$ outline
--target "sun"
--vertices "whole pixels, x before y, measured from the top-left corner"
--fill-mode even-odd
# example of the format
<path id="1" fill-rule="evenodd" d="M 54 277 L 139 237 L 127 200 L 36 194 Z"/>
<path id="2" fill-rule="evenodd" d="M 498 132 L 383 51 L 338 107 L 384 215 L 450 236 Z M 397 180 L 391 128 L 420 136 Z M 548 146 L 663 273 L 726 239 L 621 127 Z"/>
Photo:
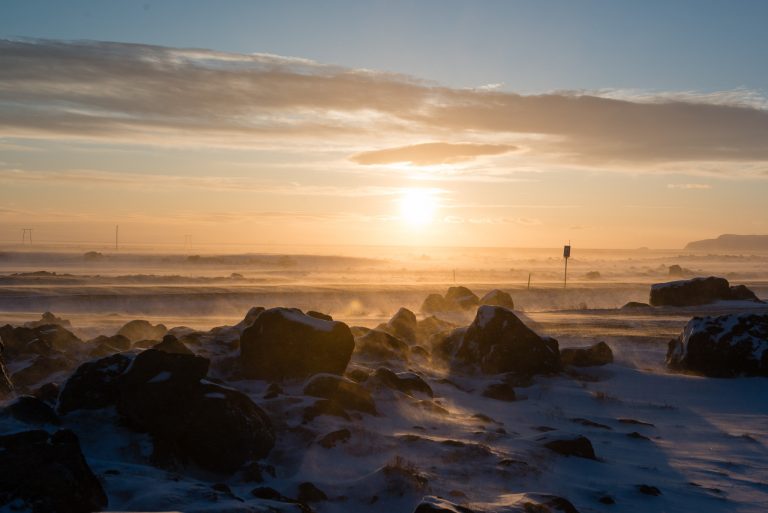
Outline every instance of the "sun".
<path id="1" fill-rule="evenodd" d="M 425 189 L 413 188 L 404 190 L 399 200 L 400 212 L 400 218 L 408 225 L 414 227 L 421 227 L 429 225 L 433 222 L 438 206 L 438 201 L 433 190 Z"/>

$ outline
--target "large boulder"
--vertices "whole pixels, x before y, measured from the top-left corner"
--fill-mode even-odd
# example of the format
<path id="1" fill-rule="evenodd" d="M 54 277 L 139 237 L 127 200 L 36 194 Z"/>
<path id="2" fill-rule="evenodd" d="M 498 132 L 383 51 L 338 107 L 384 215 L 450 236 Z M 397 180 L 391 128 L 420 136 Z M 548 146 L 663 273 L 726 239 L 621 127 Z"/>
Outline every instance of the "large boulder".
<path id="1" fill-rule="evenodd" d="M 405 308 L 400 308 L 388 322 L 377 327 L 378 330 L 384 331 L 408 343 L 416 343 L 417 322 L 416 315 L 411 311 Z"/>
<path id="2" fill-rule="evenodd" d="M 69 329 L 72 327 L 70 321 L 59 317 L 50 312 L 46 312 L 42 314 L 42 315 L 40 320 L 25 323 L 25 327 L 33 328 L 45 325 L 59 325 L 65 328 Z"/>
<path id="3" fill-rule="evenodd" d="M 99 409 L 115 405 L 118 397 L 117 378 L 126 370 L 133 359 L 133 355 L 119 353 L 96 360 L 84 363 L 69 377 L 59 395 L 58 410 L 61 414 L 80 409 Z"/>
<path id="4" fill-rule="evenodd" d="M 167 328 L 162 324 L 153 325 L 149 322 L 145 320 L 133 320 L 128 322 L 119 329 L 117 334 L 125 337 L 132 342 L 136 342 L 144 340 L 161 340 L 163 336 L 167 333 Z"/>
<path id="5" fill-rule="evenodd" d="M 70 513 L 88 513 L 104 509 L 108 502 L 106 494 L 84 458 L 76 435 L 68 430 L 61 430 L 51 435 L 45 431 L 36 430 L 0 436 L 0 483 L 0 505 L 2 509 L 31 511 L 35 513 L 65 512 Z"/>
<path id="6" fill-rule="evenodd" d="M 474 367 L 478 367 L 483 373 L 492 374 L 510 372 L 530 374 L 557 372 L 560 368 L 560 355 L 557 341 L 548 337 L 541 337 L 528 327 L 511 311 L 503 307 L 481 306 L 478 310 L 475 318 L 464 334 L 455 356 L 457 362 Z"/>
<path id="7" fill-rule="evenodd" d="M 582 348 L 564 348 L 560 350 L 561 362 L 563 366 L 587 367 L 594 366 L 602 366 L 613 362 L 613 353 L 610 347 L 606 343 L 601 341 L 588 347 Z"/>
<path id="8" fill-rule="evenodd" d="M 3 411 L 19 421 L 29 424 L 59 424 L 60 420 L 50 405 L 41 400 L 36 397 L 28 395 L 22 395 L 5 407 Z"/>
<path id="9" fill-rule="evenodd" d="M 355 338 L 355 354 L 365 359 L 380 361 L 385 360 L 399 360 L 404 361 L 408 359 L 408 355 L 411 347 L 405 342 L 387 332 L 374 329 L 368 331 L 362 335 Z"/>
<path id="10" fill-rule="evenodd" d="M 479 297 L 466 287 L 462 286 L 449 287 L 449 288 L 445 295 L 445 299 L 448 301 L 456 304 L 463 309 L 466 310 L 473 308 L 479 304 Z"/>
<path id="11" fill-rule="evenodd" d="M 51 381 L 51 376 L 70 369 L 71 362 L 67 358 L 60 354 L 54 354 L 50 356 L 44 355 L 40 355 L 34 358 L 30 364 L 14 373 L 10 379 L 16 388 L 25 388 L 40 384 L 45 381 Z"/>
<path id="12" fill-rule="evenodd" d="M 375 381 L 391 389 L 399 391 L 409 395 L 413 395 L 418 392 L 433 398 L 433 391 L 421 376 L 413 372 L 401 372 L 397 373 L 385 367 L 380 367 L 375 372 L 373 377 Z"/>
<path id="13" fill-rule="evenodd" d="M 343 374 L 354 350 L 355 342 L 349 327 L 342 322 L 322 320 L 306 315 L 296 308 L 272 308 L 261 313 L 250 327 L 243 332 L 240 343 L 240 359 L 245 376 L 250 378 L 272 380 L 271 381 L 296 378 L 305 378 L 318 373 Z"/>
<path id="14" fill-rule="evenodd" d="M 448 301 L 440 294 L 432 293 L 425 298 L 420 308 L 421 311 L 425 313 L 435 313 L 446 312 L 457 309 L 457 304 Z"/>
<path id="15" fill-rule="evenodd" d="M 742 313 L 711 317 L 695 317 L 689 321 L 679 336 L 670 342 L 667 354 L 667 364 L 674 369 L 691 371 L 714 377 L 731 377 L 740 375 L 757 376 L 768 376 L 768 314 Z"/>
<path id="16" fill-rule="evenodd" d="M 744 300 L 759 301 L 752 291 L 743 285 L 735 286 L 730 286 L 728 281 L 724 278 L 710 276 L 656 284 L 651 287 L 649 303 L 653 306 L 696 306 L 726 300 Z"/>
<path id="17" fill-rule="evenodd" d="M 72 333 L 60 325 L 54 324 L 48 324 L 31 327 L 15 327 L 8 325 L 0 327 L 0 336 L 4 345 L 4 352 L 11 357 L 19 355 L 30 354 L 48 355 L 57 352 L 75 351 L 83 347 L 82 341 Z"/>
<path id="18" fill-rule="evenodd" d="M 318 374 L 309 379 L 302 392 L 306 395 L 330 400 L 345 410 L 354 410 L 373 415 L 377 414 L 375 403 L 369 391 L 359 384 L 347 378 L 338 376 L 333 374 Z"/>
<path id="19" fill-rule="evenodd" d="M 484 295 L 480 300 L 480 305 L 500 306 L 512 310 L 514 309 L 514 302 L 510 294 L 498 289 L 493 289 Z"/>
<path id="20" fill-rule="evenodd" d="M 209 360 L 198 356 L 166 352 L 150 349 L 138 354 L 128 369 L 117 378 L 118 399 L 117 404 L 118 412 L 125 417 L 132 427 L 149 432 L 154 438 L 156 459 L 163 460 L 170 459 L 185 464 L 190 462 L 211 471 L 229 473 L 234 472 L 245 462 L 266 456 L 275 444 L 275 432 L 267 416 L 250 398 L 238 391 L 202 380 L 207 374 Z"/>

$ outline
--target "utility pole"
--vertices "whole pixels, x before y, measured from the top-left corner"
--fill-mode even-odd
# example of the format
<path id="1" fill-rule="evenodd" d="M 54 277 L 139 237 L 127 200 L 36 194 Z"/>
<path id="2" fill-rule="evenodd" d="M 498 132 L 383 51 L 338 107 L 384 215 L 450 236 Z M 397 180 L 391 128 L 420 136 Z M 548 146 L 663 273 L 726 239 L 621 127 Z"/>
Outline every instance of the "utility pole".
<path id="1" fill-rule="evenodd" d="M 119 225 L 116 225 L 115 228 L 115 251 L 118 251 L 119 247 Z"/>
<path id="2" fill-rule="evenodd" d="M 26 242 L 28 236 L 29 245 L 32 245 L 32 228 L 23 228 L 22 231 L 22 244 L 23 246 Z"/>
<path id="3" fill-rule="evenodd" d="M 531 273 L 529 273 L 528 278 L 528 280 L 527 289 L 530 290 L 531 278 Z"/>
<path id="4" fill-rule="evenodd" d="M 568 260 L 571 255 L 571 249 L 570 240 L 568 244 L 564 246 L 563 255 L 565 260 L 564 283 L 564 290 L 567 286 L 567 272 Z"/>

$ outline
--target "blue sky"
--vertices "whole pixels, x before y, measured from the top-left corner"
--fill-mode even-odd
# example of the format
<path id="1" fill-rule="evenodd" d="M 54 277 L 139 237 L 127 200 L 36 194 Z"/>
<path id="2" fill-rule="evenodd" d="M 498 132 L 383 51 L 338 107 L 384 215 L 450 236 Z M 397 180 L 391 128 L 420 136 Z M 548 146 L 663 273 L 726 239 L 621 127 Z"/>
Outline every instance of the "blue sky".
<path id="1" fill-rule="evenodd" d="M 206 2 L 198 0 L 132 1 L 73 0 L 69 1 L 5 0 L 0 5 L 0 37 L 28 37 L 114 41 L 201 48 L 242 53 L 261 52 L 308 58 L 327 63 L 405 73 L 460 88 L 503 82 L 505 89 L 526 93 L 565 89 L 600 89 L 604 88 L 714 91 L 744 88 L 765 92 L 768 88 L 768 30 L 768 1 L 669 0 L 665 1 L 466 1 L 444 0 L 404 1 L 273 1 L 229 0 Z"/>

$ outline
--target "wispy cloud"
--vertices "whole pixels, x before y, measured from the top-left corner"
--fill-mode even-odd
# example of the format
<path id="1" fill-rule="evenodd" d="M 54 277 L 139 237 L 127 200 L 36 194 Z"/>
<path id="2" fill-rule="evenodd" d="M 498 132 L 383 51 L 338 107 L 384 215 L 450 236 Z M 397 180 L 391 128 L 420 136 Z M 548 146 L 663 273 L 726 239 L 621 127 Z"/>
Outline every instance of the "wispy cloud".
<path id="1" fill-rule="evenodd" d="M 501 144 L 520 147 L 520 154 L 534 164 L 539 160 L 576 167 L 655 169 L 682 166 L 688 171 L 709 167 L 715 174 L 762 173 L 768 160 L 768 109 L 762 98 L 747 91 L 701 94 L 695 92 L 642 94 L 560 92 L 538 95 L 521 95 L 494 89 L 452 89 L 406 76 L 320 64 L 312 61 L 261 54 L 247 55 L 119 43 L 0 40 L 0 136 L 86 139 L 149 144 L 257 146 L 276 141 L 295 145 L 296 141 L 323 140 L 358 148 L 359 154 L 384 158 L 381 152 L 418 147 L 418 141 L 468 142 Z"/>
<path id="2" fill-rule="evenodd" d="M 364 152 L 353 155 L 349 158 L 354 162 L 365 165 L 400 163 L 409 163 L 414 165 L 423 166 L 446 164 L 467 161 L 481 156 L 492 155 L 497 155 L 513 151 L 518 148 L 512 145 L 490 144 L 433 142 Z"/>
<path id="3" fill-rule="evenodd" d="M 668 184 L 666 188 L 672 189 L 695 190 L 705 190 L 712 189 L 712 186 L 708 184 L 694 183 L 679 183 L 675 184 Z"/>

